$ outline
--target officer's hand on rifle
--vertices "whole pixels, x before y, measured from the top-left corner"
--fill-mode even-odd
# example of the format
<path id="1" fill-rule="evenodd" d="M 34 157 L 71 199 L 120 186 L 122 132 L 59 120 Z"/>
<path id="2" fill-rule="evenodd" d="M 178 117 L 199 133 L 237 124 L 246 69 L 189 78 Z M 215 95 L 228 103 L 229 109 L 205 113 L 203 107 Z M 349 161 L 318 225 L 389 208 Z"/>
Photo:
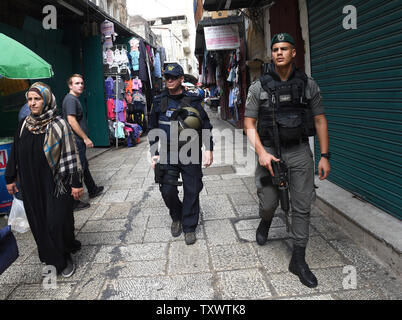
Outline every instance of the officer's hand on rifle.
<path id="1" fill-rule="evenodd" d="M 160 157 L 161 156 L 155 156 L 153 157 L 152 158 L 152 169 L 155 169 L 155 166 L 158 161 L 159 161 Z"/>
<path id="2" fill-rule="evenodd" d="M 279 162 L 281 160 L 276 158 L 276 157 L 269 153 L 264 150 L 259 155 L 259 164 L 263 167 L 267 168 L 272 176 L 274 176 L 274 173 L 271 165 L 271 161 Z"/>

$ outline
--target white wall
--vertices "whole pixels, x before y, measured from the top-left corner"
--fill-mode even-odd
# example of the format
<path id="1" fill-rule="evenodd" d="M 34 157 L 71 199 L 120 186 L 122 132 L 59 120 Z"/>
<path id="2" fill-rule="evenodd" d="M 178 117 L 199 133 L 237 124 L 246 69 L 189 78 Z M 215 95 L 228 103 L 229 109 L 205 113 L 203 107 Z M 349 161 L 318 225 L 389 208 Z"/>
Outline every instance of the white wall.
<path id="1" fill-rule="evenodd" d="M 306 0 L 298 0 L 299 4 L 300 18 L 300 22 L 302 33 L 302 37 L 304 41 L 305 47 L 305 53 L 304 57 L 305 63 L 305 73 L 310 76 L 311 76 L 311 69 L 310 50 L 309 35 L 308 16 L 307 5 Z"/>
<path id="2" fill-rule="evenodd" d="M 198 78 L 198 61 L 194 54 L 195 47 L 196 31 L 194 17 L 193 4 L 193 0 L 148 0 L 144 2 L 144 0 L 131 0 L 126 3 L 130 15 L 140 15 L 149 20 L 153 20 L 157 18 L 183 15 L 187 17 L 187 21 L 174 21 L 169 25 L 155 25 L 150 28 L 156 35 L 162 35 L 162 44 L 166 51 L 168 60 L 181 63 L 186 62 L 183 66 L 184 71 Z M 182 29 L 187 29 L 189 33 L 188 39 L 185 39 L 182 34 Z M 189 47 L 191 54 L 185 54 L 182 47 Z M 169 28 L 175 36 L 171 36 L 169 31 L 159 28 Z M 190 73 L 187 67 L 187 63 L 193 67 Z"/>
<path id="3" fill-rule="evenodd" d="M 299 6 L 300 22 L 302 34 L 302 37 L 304 41 L 305 48 L 305 53 L 304 57 L 305 63 L 305 73 L 310 76 L 311 76 L 311 65 L 310 52 L 309 33 L 308 16 L 307 5 L 306 0 L 298 0 Z M 315 156 L 314 141 L 314 137 L 309 137 L 309 141 L 310 147 L 314 156 Z"/>

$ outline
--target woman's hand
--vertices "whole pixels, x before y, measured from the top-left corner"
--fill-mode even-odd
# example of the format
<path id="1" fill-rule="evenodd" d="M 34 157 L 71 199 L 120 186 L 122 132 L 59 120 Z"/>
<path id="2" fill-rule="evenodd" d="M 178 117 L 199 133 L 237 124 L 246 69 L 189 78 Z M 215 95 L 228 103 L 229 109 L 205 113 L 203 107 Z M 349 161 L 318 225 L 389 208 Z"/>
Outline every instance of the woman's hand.
<path id="1" fill-rule="evenodd" d="M 14 182 L 10 184 L 7 184 L 6 186 L 7 190 L 10 195 L 13 195 L 19 191 L 17 187 L 15 182 Z"/>
<path id="2" fill-rule="evenodd" d="M 72 190 L 71 194 L 75 200 L 79 200 L 82 196 L 84 192 L 84 188 L 83 187 L 81 188 L 72 188 Z"/>

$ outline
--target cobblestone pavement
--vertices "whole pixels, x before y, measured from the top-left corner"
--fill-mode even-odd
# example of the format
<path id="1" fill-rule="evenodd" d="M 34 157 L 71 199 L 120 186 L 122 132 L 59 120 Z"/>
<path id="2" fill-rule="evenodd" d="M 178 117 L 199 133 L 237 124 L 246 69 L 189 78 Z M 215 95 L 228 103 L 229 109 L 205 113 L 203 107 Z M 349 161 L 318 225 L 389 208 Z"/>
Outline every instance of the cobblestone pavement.
<path id="1" fill-rule="evenodd" d="M 0 299 L 186 299 L 351 299 L 402 299 L 402 281 L 366 251 L 361 248 L 333 222 L 328 220 L 317 208 L 313 208 L 311 215 L 310 239 L 307 250 L 306 259 L 319 281 L 318 288 L 310 289 L 302 285 L 296 277 L 287 271 L 291 255 L 291 242 L 285 228 L 283 216 L 280 211 L 274 219 L 269 235 L 269 240 L 265 246 L 258 246 L 255 241 L 255 231 L 259 222 L 257 198 L 253 175 L 237 175 L 232 166 L 226 166 L 221 162 L 206 170 L 203 180 L 204 188 L 200 195 L 202 213 L 197 231 L 197 243 L 188 247 L 184 242 L 184 237 L 173 238 L 170 233 L 170 217 L 161 197 L 158 186 L 153 183 L 153 174 L 148 161 L 148 144 L 144 137 L 140 144 L 132 148 L 111 149 L 90 161 L 90 168 L 97 183 L 105 186 L 105 193 L 90 201 L 92 207 L 75 213 L 76 236 L 82 243 L 82 249 L 73 256 L 77 269 L 74 275 L 67 279 L 57 277 L 57 289 L 43 289 L 41 271 L 42 267 L 31 232 L 16 235 L 21 256 L 0 278 Z M 218 119 L 215 113 L 210 112 L 214 128 L 233 130 L 232 125 Z M 232 142 L 237 153 L 243 151 L 243 142 Z M 223 151 L 226 147 L 217 140 L 215 151 Z M 1 218 L 0 226 L 6 225 L 6 220 Z M 356 282 L 348 279 L 353 277 L 355 269 Z"/>

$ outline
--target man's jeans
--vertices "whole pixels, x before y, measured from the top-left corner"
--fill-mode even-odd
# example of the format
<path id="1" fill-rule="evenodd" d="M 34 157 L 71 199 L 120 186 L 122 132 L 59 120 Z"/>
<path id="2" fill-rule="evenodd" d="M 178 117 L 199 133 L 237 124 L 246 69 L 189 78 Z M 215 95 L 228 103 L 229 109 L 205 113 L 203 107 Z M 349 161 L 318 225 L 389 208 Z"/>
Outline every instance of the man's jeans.
<path id="1" fill-rule="evenodd" d="M 83 174 L 84 182 L 88 190 L 89 194 L 94 193 L 96 190 L 96 185 L 89 170 L 88 159 L 87 161 L 86 154 L 86 146 L 82 139 L 78 138 L 76 138 L 76 142 L 82 167 L 83 171 Z"/>

